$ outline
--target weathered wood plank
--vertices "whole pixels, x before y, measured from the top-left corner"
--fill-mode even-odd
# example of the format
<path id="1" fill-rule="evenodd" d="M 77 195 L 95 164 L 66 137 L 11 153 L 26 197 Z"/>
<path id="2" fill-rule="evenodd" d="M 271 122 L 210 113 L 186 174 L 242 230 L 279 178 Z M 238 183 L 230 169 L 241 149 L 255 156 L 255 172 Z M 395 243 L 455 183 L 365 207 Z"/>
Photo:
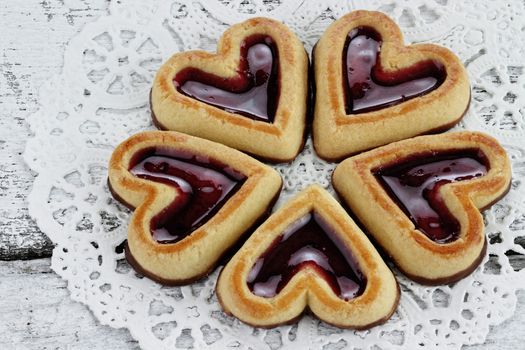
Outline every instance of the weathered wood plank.
<path id="1" fill-rule="evenodd" d="M 25 165 L 21 156 L 29 133 L 25 118 L 38 109 L 38 88 L 46 80 L 61 70 L 64 47 L 69 39 L 85 24 L 106 11 L 108 0 L 1 0 L 0 5 L 0 20 L 2 31 L 0 38 L 0 260 L 27 259 L 51 255 L 52 244 L 28 216 L 26 199 L 31 187 L 34 176 Z M 66 283 L 50 270 L 48 258 L 29 261 L 0 262 L 0 294 L 1 298 L 0 327 L 0 349 L 64 349 L 68 348 L 91 349 L 136 349 L 137 345 L 126 330 L 116 330 L 99 324 L 86 307 L 70 300 L 66 287 Z M 469 350 L 480 349 L 522 349 L 525 336 L 525 291 L 518 294 L 518 308 L 513 318 L 492 330 L 485 344 L 464 348 Z M 525 262 L 523 258 L 516 258 L 516 266 L 523 266 Z"/>
<path id="2" fill-rule="evenodd" d="M 0 349 L 114 349 L 119 350 L 139 348 L 127 330 L 117 330 L 99 324 L 86 307 L 71 300 L 64 281 L 50 270 L 50 259 L 36 259 L 27 261 L 0 262 L 0 296 L 2 296 L 0 318 Z M 523 349 L 523 341 L 525 337 L 525 290 L 518 293 L 518 305 L 514 317 L 491 330 L 484 345 L 464 347 L 464 350 L 510 350 Z"/>
<path id="3" fill-rule="evenodd" d="M 123 329 L 113 329 L 107 326 L 101 326 L 88 309 L 84 306 L 71 300 L 64 281 L 50 269 L 50 259 L 37 259 L 25 261 L 0 262 L 0 294 L 2 299 L 0 317 L 0 349 L 116 349 L 137 349 L 138 345 L 131 337 L 128 331 Z"/>
<path id="4" fill-rule="evenodd" d="M 31 187 L 34 175 L 23 162 L 22 155 L 29 132 L 25 119 L 38 108 L 38 88 L 50 77 L 60 72 L 62 65 L 64 48 L 69 39 L 86 23 L 107 11 L 108 0 L 3 0 L 0 3 L 0 22 L 2 32 L 0 36 L 0 260 L 25 259 L 51 255 L 52 244 L 31 219 L 28 215 L 26 199 Z"/>

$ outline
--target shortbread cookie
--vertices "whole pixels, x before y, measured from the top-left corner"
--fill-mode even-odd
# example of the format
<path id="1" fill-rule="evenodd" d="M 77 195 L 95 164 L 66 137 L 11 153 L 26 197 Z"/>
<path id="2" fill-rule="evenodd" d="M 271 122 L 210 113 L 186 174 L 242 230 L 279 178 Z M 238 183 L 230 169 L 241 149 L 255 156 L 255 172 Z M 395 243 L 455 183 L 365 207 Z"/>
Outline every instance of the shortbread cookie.
<path id="1" fill-rule="evenodd" d="M 467 73 L 458 58 L 446 48 L 429 44 L 404 45 L 402 35 L 397 25 L 385 15 L 379 12 L 355 11 L 344 16 L 329 26 L 315 47 L 315 66 L 316 98 L 313 131 L 315 149 L 322 158 L 336 160 L 355 153 L 421 134 L 430 133 L 447 129 L 461 119 L 469 104 L 470 91 Z"/>
<path id="2" fill-rule="evenodd" d="M 398 142 L 366 152 L 343 161 L 333 173 L 333 184 L 337 191 L 373 237 L 406 275 L 416 281 L 427 284 L 440 284 L 453 282 L 467 276 L 478 266 L 485 254 L 486 244 L 483 219 L 479 211 L 489 207 L 508 192 L 511 178 L 510 162 L 503 148 L 490 136 L 475 132 L 456 132 L 430 136 L 422 136 Z"/>
<path id="3" fill-rule="evenodd" d="M 371 243 L 338 203 L 321 187 L 312 185 L 282 207 L 257 229 L 221 272 L 216 289 L 217 295 L 224 310 L 246 323 L 258 327 L 270 327 L 295 321 L 306 308 L 322 320 L 340 327 L 361 329 L 370 327 L 386 321 L 396 309 L 399 297 L 399 290 L 395 278 Z"/>
<path id="4" fill-rule="evenodd" d="M 222 36 L 217 47 L 217 54 L 200 51 L 192 51 L 175 54 L 160 68 L 154 81 L 151 96 L 151 107 L 155 122 L 161 129 L 174 130 L 216 141 L 265 159 L 276 161 L 289 161 L 299 153 L 304 142 L 305 116 L 307 109 L 308 69 L 308 58 L 301 42 L 283 23 L 265 18 L 253 18 L 229 28 Z"/>
<path id="5" fill-rule="evenodd" d="M 135 210 L 129 223 L 126 256 L 136 270 L 161 283 L 173 285 L 188 283 L 205 275 L 214 268 L 221 256 L 247 231 L 268 212 L 281 187 L 281 178 L 275 170 L 236 150 L 210 141 L 174 132 L 151 131 L 136 134 L 119 145 L 114 151 L 109 164 L 109 184 L 115 197 L 122 202 Z"/>

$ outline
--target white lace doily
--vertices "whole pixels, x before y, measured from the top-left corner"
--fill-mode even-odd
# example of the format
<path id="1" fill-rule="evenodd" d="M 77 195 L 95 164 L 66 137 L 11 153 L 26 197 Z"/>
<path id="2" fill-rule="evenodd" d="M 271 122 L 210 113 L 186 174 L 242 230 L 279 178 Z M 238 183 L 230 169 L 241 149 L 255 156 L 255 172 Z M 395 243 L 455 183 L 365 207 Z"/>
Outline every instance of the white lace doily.
<path id="1" fill-rule="evenodd" d="M 129 329 L 144 349 L 184 348 L 247 349 L 337 349 L 348 348 L 371 349 L 459 349 L 462 345 L 483 343 L 491 326 L 509 318 L 515 309 L 517 288 L 525 288 L 525 272 L 517 268 L 515 261 L 525 253 L 525 70 L 525 3 L 521 1 L 508 2 L 435 0 L 403 1 L 359 0 L 351 1 L 257 0 L 111 1 L 108 15 L 86 26 L 66 47 L 63 72 L 49 81 L 41 90 L 41 109 L 28 120 L 34 135 L 28 142 L 24 160 L 38 173 L 29 200 L 29 211 L 56 246 L 53 253 L 52 268 L 67 281 L 72 298 L 89 306 L 101 323 Z M 402 291 L 400 306 L 394 316 L 385 324 L 366 331 L 339 330 L 306 315 L 298 324 L 267 330 L 253 329 L 222 313 L 214 294 L 217 271 L 205 280 L 185 287 L 163 287 L 136 274 L 125 261 L 120 244 L 125 240 L 130 212 L 111 198 L 106 184 L 108 159 L 114 147 L 129 136 L 141 130 L 152 128 L 148 102 L 148 94 L 155 71 L 174 52 L 191 49 L 214 50 L 218 38 L 228 26 L 252 16 L 265 16 L 282 20 L 296 32 L 309 52 L 328 24 L 348 12 L 359 8 L 376 9 L 391 15 L 400 25 L 408 42 L 431 42 L 450 47 L 464 62 L 471 77 L 472 102 L 467 115 L 457 128 L 485 131 L 499 139 L 508 151 L 513 163 L 512 191 L 484 214 L 489 244 L 487 257 L 472 275 L 453 285 L 425 287 L 412 282 L 396 272 Z M 309 144 L 292 164 L 277 166 L 286 181 L 281 201 L 314 181 L 331 190 L 329 176 L 335 165 L 318 160 Z"/>

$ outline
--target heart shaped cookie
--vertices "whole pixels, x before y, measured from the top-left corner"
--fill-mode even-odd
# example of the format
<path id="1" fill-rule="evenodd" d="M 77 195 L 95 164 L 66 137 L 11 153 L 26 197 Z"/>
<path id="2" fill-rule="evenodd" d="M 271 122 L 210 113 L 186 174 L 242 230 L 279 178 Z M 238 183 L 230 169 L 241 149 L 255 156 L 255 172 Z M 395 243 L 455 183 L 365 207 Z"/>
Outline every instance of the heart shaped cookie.
<path id="1" fill-rule="evenodd" d="M 344 16 L 329 26 L 314 49 L 314 62 L 316 89 L 316 97 L 313 127 L 314 146 L 320 157 L 330 160 L 338 160 L 352 154 L 403 139 L 426 133 L 430 133 L 447 129 L 461 119 L 469 104 L 470 91 L 467 73 L 458 58 L 451 52 L 443 47 L 427 44 L 404 46 L 402 35 L 397 25 L 385 15 L 379 12 L 355 11 Z"/>
<path id="2" fill-rule="evenodd" d="M 135 210 L 129 224 L 126 257 L 135 269 L 150 278 L 164 284 L 174 285 L 188 283 L 205 275 L 214 268 L 220 258 L 239 238 L 268 213 L 280 190 L 282 180 L 275 170 L 236 150 L 210 141 L 174 132 L 151 131 L 136 134 L 119 145 L 113 153 L 109 165 L 109 184 L 114 197 Z"/>
<path id="3" fill-rule="evenodd" d="M 184 52 L 173 55 L 159 70 L 154 81 L 151 94 L 151 106 L 154 120 L 161 129 L 174 130 L 216 141 L 271 161 L 288 161 L 294 158 L 301 149 L 304 142 L 305 116 L 307 108 L 308 72 L 308 57 L 300 40 L 283 23 L 265 18 L 254 18 L 229 28 L 220 39 L 216 54 L 199 51 Z"/>
<path id="4" fill-rule="evenodd" d="M 397 307 L 399 292 L 395 278 L 371 243 L 334 198 L 318 185 L 312 185 L 303 191 L 276 212 L 254 232 L 244 245 L 222 270 L 217 283 L 216 292 L 223 309 L 248 324 L 259 327 L 270 327 L 290 322 L 299 317 L 307 306 L 321 320 L 341 327 L 363 329 L 387 321 Z"/>
<path id="5" fill-rule="evenodd" d="M 483 219 L 480 212 L 501 198 L 509 189 L 511 176 L 510 162 L 503 148 L 490 136 L 475 132 L 457 132 L 430 136 L 422 136 L 390 144 L 347 159 L 337 166 L 333 174 L 333 186 L 373 237 L 406 275 L 416 281 L 427 284 L 443 284 L 456 281 L 471 273 L 480 263 L 485 254 L 486 244 Z"/>

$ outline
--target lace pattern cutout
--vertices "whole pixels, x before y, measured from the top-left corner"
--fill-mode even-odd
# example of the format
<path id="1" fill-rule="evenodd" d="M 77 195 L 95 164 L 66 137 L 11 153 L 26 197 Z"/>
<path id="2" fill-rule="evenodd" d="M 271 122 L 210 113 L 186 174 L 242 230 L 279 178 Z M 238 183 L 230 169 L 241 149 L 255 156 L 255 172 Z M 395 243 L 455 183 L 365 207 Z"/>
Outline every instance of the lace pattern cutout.
<path id="1" fill-rule="evenodd" d="M 525 143 L 525 69 L 523 64 L 525 3 L 515 2 L 423 0 L 413 1 L 345 1 L 327 0 L 320 2 L 271 0 L 157 1 L 122 0 L 111 2 L 108 15 L 86 26 L 66 47 L 63 72 L 43 85 L 40 97 L 41 109 L 28 120 L 35 136 L 29 139 L 24 156 L 30 167 L 38 173 L 29 200 L 29 210 L 41 228 L 56 245 L 51 266 L 67 282 L 73 299 L 88 305 L 100 322 L 111 326 L 128 328 L 143 348 L 152 349 L 250 349 L 344 349 L 409 349 L 423 346 L 427 349 L 459 349 L 465 344 L 483 343 L 491 325 L 499 324 L 512 315 L 516 304 L 515 290 L 524 287 L 525 273 L 522 269 L 525 252 Z M 365 331 L 352 331 L 335 328 L 307 315 L 296 324 L 267 330 L 254 329 L 223 313 L 214 294 L 214 285 L 220 268 L 203 281 L 182 287 L 163 287 L 137 274 L 124 260 L 123 248 L 130 212 L 111 197 L 107 187 L 107 162 L 114 147 L 127 137 L 141 130 L 152 129 L 148 101 L 148 93 L 156 68 L 174 52 L 199 48 L 213 51 L 220 34 L 230 25 L 254 16 L 265 16 L 282 20 L 297 33 L 309 52 L 329 24 L 347 12 L 360 7 L 387 12 L 401 27 L 408 42 L 432 42 L 444 45 L 456 52 L 466 65 L 472 81 L 472 102 L 468 113 L 457 129 L 482 130 L 496 136 L 508 151 L 513 167 L 512 192 L 484 214 L 489 243 L 487 257 L 472 275 L 452 285 L 425 287 L 410 281 L 394 269 L 402 290 L 400 306 L 392 318 L 384 325 Z M 317 159 L 309 139 L 303 152 L 290 164 L 275 166 L 284 178 L 284 188 L 277 206 L 312 182 L 318 183 L 332 192 L 330 177 L 335 165 Z"/>

